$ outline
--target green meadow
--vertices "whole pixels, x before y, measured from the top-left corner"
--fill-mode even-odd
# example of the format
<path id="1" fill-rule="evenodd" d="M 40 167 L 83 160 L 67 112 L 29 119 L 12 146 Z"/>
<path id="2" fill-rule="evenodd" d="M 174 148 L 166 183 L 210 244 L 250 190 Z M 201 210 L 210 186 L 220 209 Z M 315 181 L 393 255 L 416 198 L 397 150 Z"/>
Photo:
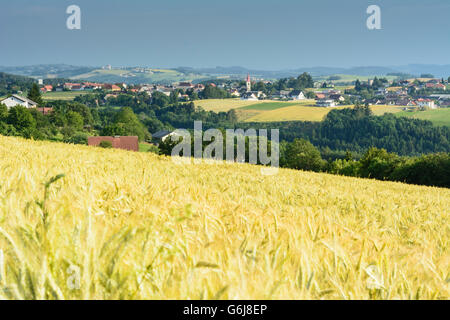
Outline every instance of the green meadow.
<path id="1" fill-rule="evenodd" d="M 425 111 L 417 111 L 413 112 L 403 111 L 395 114 L 398 116 L 430 121 L 434 124 L 440 126 L 450 126 L 450 108 L 443 108 L 441 109 Z"/>

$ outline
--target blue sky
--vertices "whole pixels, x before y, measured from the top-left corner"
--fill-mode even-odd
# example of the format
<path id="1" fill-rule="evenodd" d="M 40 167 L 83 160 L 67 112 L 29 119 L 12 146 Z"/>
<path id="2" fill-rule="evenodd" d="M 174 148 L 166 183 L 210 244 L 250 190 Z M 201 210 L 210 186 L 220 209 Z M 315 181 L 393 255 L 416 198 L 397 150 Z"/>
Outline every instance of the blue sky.
<path id="1" fill-rule="evenodd" d="M 409 63 L 450 64 L 450 0 L 249 0 L 192 0 L 188 1 L 172 0 L 157 1 L 149 0 L 13 0 L 0 0 L 0 65 L 9 66 L 54 63 L 95 66 L 110 64 L 114 66 L 154 66 L 166 67 L 189 66 L 194 67 L 239 66 L 269 70 L 319 66 L 334 66 L 338 67 L 403 65 Z M 68 30 L 66 26 L 66 8 L 73 3 L 80 6 L 82 14 L 82 30 Z M 371 4 L 380 5 L 382 12 L 382 30 L 371 31 L 366 28 L 367 8 Z"/>

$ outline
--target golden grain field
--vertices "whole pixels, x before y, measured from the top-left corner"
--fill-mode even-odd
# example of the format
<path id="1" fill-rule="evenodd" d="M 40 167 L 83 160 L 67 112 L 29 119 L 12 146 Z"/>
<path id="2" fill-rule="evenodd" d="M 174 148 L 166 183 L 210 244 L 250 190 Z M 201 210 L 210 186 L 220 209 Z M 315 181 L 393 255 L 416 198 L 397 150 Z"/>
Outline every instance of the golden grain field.
<path id="1" fill-rule="evenodd" d="M 275 176 L 262 176 L 258 166 L 231 164 L 176 165 L 169 158 L 148 154 L 0 137 L 0 298 L 11 299 L 448 299 L 450 278 L 449 231 L 450 190 L 287 170 L 281 170 Z"/>
<path id="2" fill-rule="evenodd" d="M 205 100 L 199 100 L 195 101 L 195 105 L 203 108 L 208 111 L 221 112 L 226 112 L 232 109 L 236 110 L 239 120 L 246 122 L 266 122 L 289 121 L 322 121 L 325 116 L 332 110 L 337 109 L 350 108 L 355 106 L 342 106 L 335 108 L 331 108 L 315 107 L 315 100 L 295 101 L 275 101 L 271 100 L 251 101 L 236 99 L 209 99 Z M 400 106 L 378 105 L 370 106 L 375 115 L 382 115 L 385 113 L 397 113 L 402 111 L 404 107 Z M 267 103 L 268 104 L 277 103 L 281 105 L 286 104 L 286 107 L 276 108 L 272 110 L 253 110 L 249 107 L 256 105 L 260 106 Z M 296 102 L 299 105 L 291 105 Z"/>
<path id="3" fill-rule="evenodd" d="M 261 101 L 254 101 L 242 100 L 238 98 L 232 99 L 212 99 L 198 100 L 194 101 L 195 107 L 201 107 L 207 111 L 222 112 L 226 112 L 232 109 L 237 109 L 239 108 L 261 103 Z"/>

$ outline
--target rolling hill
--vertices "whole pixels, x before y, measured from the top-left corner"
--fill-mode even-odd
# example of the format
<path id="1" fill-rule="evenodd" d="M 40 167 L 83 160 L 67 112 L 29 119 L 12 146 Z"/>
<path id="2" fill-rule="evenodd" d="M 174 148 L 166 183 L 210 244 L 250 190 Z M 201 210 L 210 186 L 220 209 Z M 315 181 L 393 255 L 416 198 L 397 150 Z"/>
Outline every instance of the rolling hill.
<path id="1" fill-rule="evenodd" d="M 365 66 L 345 68 L 339 67 L 315 67 L 293 68 L 289 70 L 266 70 L 250 69 L 238 66 L 230 67 L 201 68 L 181 67 L 176 68 L 136 67 L 123 67 L 106 70 L 98 66 L 75 66 L 63 64 L 45 64 L 28 66 L 4 67 L 0 66 L 0 72 L 4 72 L 18 75 L 29 76 L 36 78 L 65 78 L 104 82 L 124 82 L 129 84 L 150 83 L 170 83 L 180 81 L 198 81 L 214 79 L 244 79 L 247 74 L 251 74 L 253 78 L 276 79 L 282 78 L 295 77 L 304 72 L 311 74 L 317 82 L 327 80 L 332 76 L 339 78 L 332 83 L 348 83 L 357 79 L 366 80 L 375 76 L 393 79 L 400 75 L 420 76 L 421 74 L 430 73 L 437 77 L 447 78 L 450 74 L 450 65 L 416 65 L 394 66 Z"/>
<path id="2" fill-rule="evenodd" d="M 450 190 L 286 170 L 272 176 L 261 176 L 261 167 L 226 163 L 177 165 L 168 158 L 149 154 L 27 140 L 0 136 L 0 246 L 3 256 L 1 263 L 0 298 L 11 299 L 449 299 L 449 222 Z"/>

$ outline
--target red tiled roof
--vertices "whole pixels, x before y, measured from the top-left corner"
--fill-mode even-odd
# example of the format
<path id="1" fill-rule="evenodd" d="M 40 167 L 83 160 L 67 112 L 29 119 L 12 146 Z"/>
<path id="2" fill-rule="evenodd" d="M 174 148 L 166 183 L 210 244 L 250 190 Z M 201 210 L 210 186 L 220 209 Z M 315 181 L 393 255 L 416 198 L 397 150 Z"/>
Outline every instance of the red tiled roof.
<path id="1" fill-rule="evenodd" d="M 108 141 L 112 143 L 113 148 L 122 149 L 132 151 L 139 151 L 139 144 L 138 137 L 136 136 L 124 136 L 120 137 L 102 136 L 97 136 L 95 137 L 89 137 L 88 140 L 88 145 L 91 146 L 99 146 L 102 141 Z"/>
<path id="2" fill-rule="evenodd" d="M 52 111 L 53 113 L 53 108 L 51 107 L 39 107 L 38 109 L 37 107 L 37 111 L 41 112 L 43 115 L 47 115 L 51 113 Z"/>
<path id="3" fill-rule="evenodd" d="M 316 98 L 319 99 L 324 99 L 326 97 L 325 94 L 320 93 L 316 93 Z"/>

